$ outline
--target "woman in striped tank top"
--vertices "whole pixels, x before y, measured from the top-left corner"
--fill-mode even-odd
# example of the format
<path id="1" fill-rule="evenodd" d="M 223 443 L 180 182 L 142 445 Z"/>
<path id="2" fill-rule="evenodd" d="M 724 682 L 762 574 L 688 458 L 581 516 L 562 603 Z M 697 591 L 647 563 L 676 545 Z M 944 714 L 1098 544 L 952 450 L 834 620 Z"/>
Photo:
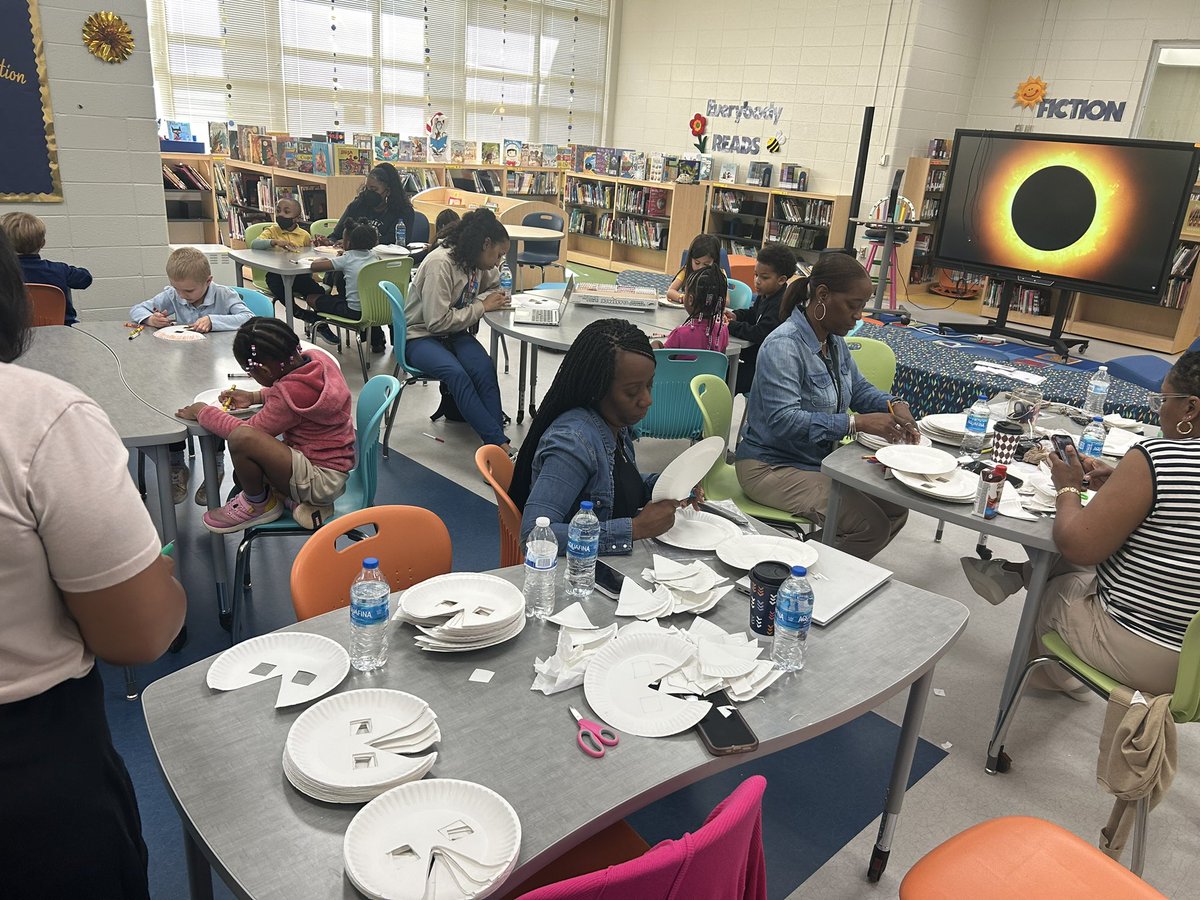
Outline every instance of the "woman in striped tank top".
<path id="1" fill-rule="evenodd" d="M 1146 440 L 1134 446 L 1117 467 L 1068 452 L 1067 463 L 1051 455 L 1052 476 L 1057 493 L 1054 538 L 1063 559 L 1049 581 L 1038 618 L 1037 636 L 1054 629 L 1083 660 L 1128 686 L 1151 694 L 1173 693 L 1183 635 L 1200 607 L 1200 351 L 1183 354 L 1163 381 L 1161 394 L 1151 394 L 1151 409 L 1158 413 L 1164 437 Z M 1028 568 L 1000 560 L 963 559 L 963 567 L 976 593 L 997 604 L 1028 581 Z M 1055 667 L 1040 669 L 1056 687 L 1081 698 L 1088 690 Z M 1080 490 L 1086 485 L 1096 493 L 1086 508 L 1080 505 Z M 1031 652 L 1044 652 L 1038 638 Z"/>

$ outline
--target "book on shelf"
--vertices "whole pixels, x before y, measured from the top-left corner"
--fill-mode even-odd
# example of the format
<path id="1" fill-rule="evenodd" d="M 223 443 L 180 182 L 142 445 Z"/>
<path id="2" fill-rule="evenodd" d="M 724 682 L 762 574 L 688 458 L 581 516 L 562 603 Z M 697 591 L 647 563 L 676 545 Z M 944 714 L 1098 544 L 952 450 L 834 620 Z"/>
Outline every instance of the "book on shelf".
<path id="1" fill-rule="evenodd" d="M 166 136 L 168 140 L 188 142 L 194 141 L 190 123 L 182 121 L 169 121 L 166 124 Z"/>
<path id="2" fill-rule="evenodd" d="M 950 155 L 951 144 L 951 140 L 940 138 L 935 138 L 930 140 L 929 145 L 929 158 L 937 160 L 948 159 Z"/>
<path id="3" fill-rule="evenodd" d="M 198 168 L 186 163 L 176 163 L 171 165 L 171 171 L 185 184 L 185 189 L 206 191 L 210 189 L 210 184 Z"/>
<path id="4" fill-rule="evenodd" d="M 228 176 L 225 164 L 221 161 L 214 161 L 212 167 L 212 179 L 214 188 L 218 195 L 226 195 L 228 190 Z"/>
<path id="5" fill-rule="evenodd" d="M 558 177 L 554 172 L 532 172 L 508 171 L 506 175 L 507 187 L 507 194 L 514 195 L 554 196 L 558 193 L 557 181 Z"/>
<path id="6" fill-rule="evenodd" d="M 313 165 L 312 174 L 322 176 L 328 176 L 335 171 L 333 153 L 334 144 L 318 141 L 312 141 L 312 159 Z"/>
<path id="7" fill-rule="evenodd" d="M 283 199 L 290 199 L 299 202 L 296 191 L 296 186 L 288 185 L 274 187 L 274 203 L 276 204 Z"/>
<path id="8" fill-rule="evenodd" d="M 502 144 L 502 161 L 504 166 L 516 166 L 520 164 L 522 158 L 523 146 L 523 142 L 515 139 L 503 139 Z"/>
<path id="9" fill-rule="evenodd" d="M 806 199 L 775 196 L 775 217 L 783 220 L 788 223 L 822 227 L 828 227 L 832 222 L 833 203 L 827 200 L 813 199 Z"/>
<path id="10" fill-rule="evenodd" d="M 735 214 L 739 213 L 744 195 L 740 192 L 724 189 L 719 189 L 713 192 L 712 208 L 719 212 L 725 212 Z"/>
<path id="11" fill-rule="evenodd" d="M 542 143 L 541 150 L 542 166 L 549 167 L 555 167 L 558 165 L 559 145 L 552 143 Z"/>
<path id="12" fill-rule="evenodd" d="M 808 187 L 808 173 L 801 165 L 792 163 L 784 163 L 780 165 L 778 186 L 783 189 L 805 192 Z"/>
<path id="13" fill-rule="evenodd" d="M 299 140 L 289 137 L 276 140 L 277 167 L 295 171 L 298 170 L 297 149 Z"/>
<path id="14" fill-rule="evenodd" d="M 681 156 L 678 160 L 675 181 L 682 184 L 695 184 L 699 182 L 700 178 L 700 165 L 701 161 L 695 157 Z"/>
<path id="15" fill-rule="evenodd" d="M 663 163 L 663 176 L 662 181 L 667 182 L 675 182 L 679 180 L 680 161 L 680 157 L 668 154 L 664 156 Z"/>
<path id="16" fill-rule="evenodd" d="M 572 203 L 591 206 L 608 208 L 613 205 L 613 185 L 568 177 L 565 192 L 565 199 L 568 204 Z"/>
<path id="17" fill-rule="evenodd" d="M 747 183 L 755 186 L 770 187 L 772 164 L 767 162 L 754 161 L 749 164 L 747 178 Z"/>
<path id="18" fill-rule="evenodd" d="M 253 161 L 265 166 L 276 167 L 278 163 L 276 148 L 276 138 L 270 135 L 257 135 L 251 138 Z"/>
<path id="19" fill-rule="evenodd" d="M 1200 232 L 1200 198 L 1194 195 L 1198 192 L 1193 191 L 1193 194 L 1189 202 L 1185 216 L 1185 221 L 1184 228 L 1190 231 Z"/>
<path id="20" fill-rule="evenodd" d="M 399 147 L 400 141 L 398 133 L 381 133 L 374 135 L 373 142 L 374 159 L 379 162 L 399 162 Z"/>
<path id="21" fill-rule="evenodd" d="M 352 145 L 357 148 L 362 149 L 373 150 L 373 135 L 366 133 L 353 133 L 352 138 Z"/>
<path id="22" fill-rule="evenodd" d="M 568 214 L 568 232 L 588 236 L 596 236 L 596 215 L 592 212 L 579 208 L 571 208 Z"/>
<path id="23" fill-rule="evenodd" d="M 164 187 L 171 190 L 187 190 L 191 189 L 168 164 L 162 163 L 162 172 Z"/>
<path id="24" fill-rule="evenodd" d="M 312 174 L 314 165 L 313 146 L 313 141 L 305 138 L 296 139 L 295 160 L 296 171 L 307 174 Z"/>
<path id="25" fill-rule="evenodd" d="M 588 165 L 589 159 L 585 156 L 584 165 L 584 171 L 602 175 L 607 175 L 607 148 L 601 147 L 592 148 L 591 158 L 591 166 Z"/>
<path id="26" fill-rule="evenodd" d="M 1021 286 L 1012 296 L 1009 307 L 1010 311 L 1037 316 L 1048 316 L 1053 314 L 1051 294 L 1050 289 Z M 1005 282 L 1000 280 L 990 280 L 983 296 L 982 305 L 991 308 L 999 308 Z"/>
<path id="27" fill-rule="evenodd" d="M 427 151 L 427 138 L 423 135 L 413 135 L 408 139 L 411 146 L 411 152 L 410 161 L 417 162 L 422 162 L 426 161 Z"/>
<path id="28" fill-rule="evenodd" d="M 712 173 L 713 159 L 711 155 L 703 154 L 700 157 L 699 181 L 705 181 L 710 180 Z"/>
<path id="29" fill-rule="evenodd" d="M 475 141 L 459 140 L 451 140 L 451 164 L 475 164 L 477 161 L 477 153 L 478 145 Z"/>
<path id="30" fill-rule="evenodd" d="M 345 144 L 345 132 L 340 130 L 325 131 L 325 141 L 331 144 Z M 319 140 L 318 136 L 314 135 L 314 140 Z"/>
<path id="31" fill-rule="evenodd" d="M 230 152 L 230 134 L 229 123 L 222 121 L 208 121 L 209 149 L 210 154 L 228 156 Z"/>
<path id="32" fill-rule="evenodd" d="M 310 223 L 326 218 L 328 213 L 326 189 L 320 185 L 299 185 L 296 189 L 296 198 L 301 207 L 301 219 Z"/>
<path id="33" fill-rule="evenodd" d="M 413 154 L 414 150 L 411 140 L 399 139 L 396 146 L 396 162 L 412 162 L 414 158 Z"/>
<path id="34" fill-rule="evenodd" d="M 939 216 L 942 202 L 940 198 L 926 197 L 922 204 L 920 215 L 920 220 L 926 222 L 933 221 Z"/>
<path id="35" fill-rule="evenodd" d="M 501 162 L 501 146 L 499 142 L 484 141 L 481 145 L 481 153 L 480 158 L 482 163 L 486 165 L 499 165 Z"/>
<path id="36" fill-rule="evenodd" d="M 616 242 L 651 250 L 666 250 L 669 231 L 669 223 L 643 219 L 615 217 L 610 223 L 611 239 Z"/>
<path id="37" fill-rule="evenodd" d="M 561 170 L 571 170 L 573 167 L 575 156 L 576 145 L 572 144 L 559 145 L 558 149 L 556 165 Z"/>
<path id="38" fill-rule="evenodd" d="M 542 146 L 538 144 L 522 143 L 521 147 L 520 162 L 520 166 L 539 167 L 542 165 Z"/>
<path id="39" fill-rule="evenodd" d="M 719 182 L 725 184 L 736 184 L 738 175 L 738 167 L 737 163 L 728 162 L 720 164 L 718 179 Z"/>
<path id="40" fill-rule="evenodd" d="M 720 240 L 722 247 L 728 254 L 744 256 L 752 258 L 756 258 L 760 248 L 759 244 L 743 241 L 733 238 L 725 237 L 721 237 Z"/>
<path id="41" fill-rule="evenodd" d="M 476 190 L 479 193 L 497 195 L 501 194 L 500 187 L 496 182 L 492 172 L 485 170 L 474 170 L 472 175 Z"/>
<path id="42" fill-rule="evenodd" d="M 949 170 L 945 167 L 931 167 L 927 177 L 925 188 L 925 192 L 939 192 L 944 190 Z"/>
<path id="43" fill-rule="evenodd" d="M 258 135 L 264 130 L 259 126 L 238 124 L 236 131 L 236 143 L 231 145 L 231 149 L 236 149 L 237 158 L 244 161 L 257 161 L 256 157 L 251 154 L 251 138 Z"/>
<path id="44" fill-rule="evenodd" d="M 1160 304 L 1164 307 L 1181 310 L 1186 304 L 1191 283 L 1193 282 L 1197 266 L 1197 259 L 1200 254 L 1200 243 L 1186 242 L 1180 243 L 1173 257 L 1169 277 Z"/>
<path id="45" fill-rule="evenodd" d="M 367 174 L 371 167 L 371 150 L 353 145 L 343 145 L 335 145 L 335 160 L 336 166 L 335 171 L 337 175 L 361 176 Z"/>
<path id="46" fill-rule="evenodd" d="M 667 217 L 667 189 L 640 185 L 618 184 L 615 197 L 615 210 L 621 212 L 649 216 Z"/>
<path id="47" fill-rule="evenodd" d="M 654 153 L 649 155 L 647 162 L 647 173 L 646 180 L 656 182 L 664 182 L 664 177 L 665 155 L 660 153 Z"/>
<path id="48" fill-rule="evenodd" d="M 645 180 L 646 172 L 646 156 L 642 151 L 622 150 L 619 165 L 619 177 L 637 180 Z"/>
<path id="49" fill-rule="evenodd" d="M 605 161 L 605 172 L 603 173 L 613 177 L 619 177 L 621 156 L 622 150 L 615 148 L 606 148 Z"/>
<path id="50" fill-rule="evenodd" d="M 767 240 L 785 244 L 794 249 L 805 250 L 823 250 L 827 245 L 828 236 L 825 230 L 804 225 L 775 221 L 768 223 L 767 234 Z"/>

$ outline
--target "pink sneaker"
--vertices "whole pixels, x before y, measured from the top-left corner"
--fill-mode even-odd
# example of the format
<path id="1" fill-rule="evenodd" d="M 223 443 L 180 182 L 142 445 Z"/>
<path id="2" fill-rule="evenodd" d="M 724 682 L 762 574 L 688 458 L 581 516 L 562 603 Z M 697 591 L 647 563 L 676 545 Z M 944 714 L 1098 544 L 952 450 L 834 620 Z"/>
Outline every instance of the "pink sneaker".
<path id="1" fill-rule="evenodd" d="M 204 525 L 210 532 L 224 534 L 236 532 L 274 521 L 282 515 L 283 505 L 272 491 L 265 502 L 254 504 L 247 499 L 245 492 L 239 492 L 222 507 L 206 512 L 203 517 Z"/>

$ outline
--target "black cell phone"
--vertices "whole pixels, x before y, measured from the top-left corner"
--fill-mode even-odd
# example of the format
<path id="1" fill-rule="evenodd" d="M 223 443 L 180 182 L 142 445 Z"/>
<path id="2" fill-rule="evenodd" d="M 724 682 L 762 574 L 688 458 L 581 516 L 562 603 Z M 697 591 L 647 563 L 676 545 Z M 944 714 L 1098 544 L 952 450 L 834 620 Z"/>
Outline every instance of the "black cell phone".
<path id="1" fill-rule="evenodd" d="M 759 741 L 738 710 L 723 691 L 718 691 L 708 695 L 704 699 L 714 704 L 705 718 L 696 725 L 696 729 L 710 754 L 720 756 L 757 750 Z M 722 713 L 722 707 L 728 714 Z"/>
<path id="2" fill-rule="evenodd" d="M 621 589 L 625 576 L 609 565 L 598 559 L 596 563 L 595 574 L 595 586 L 600 593 L 614 600 L 619 599 Z"/>
<path id="3" fill-rule="evenodd" d="M 1070 435 L 1054 434 L 1051 438 L 1054 448 L 1057 454 L 1063 462 L 1068 462 L 1065 452 L 1067 447 L 1075 448 L 1074 441 Z"/>

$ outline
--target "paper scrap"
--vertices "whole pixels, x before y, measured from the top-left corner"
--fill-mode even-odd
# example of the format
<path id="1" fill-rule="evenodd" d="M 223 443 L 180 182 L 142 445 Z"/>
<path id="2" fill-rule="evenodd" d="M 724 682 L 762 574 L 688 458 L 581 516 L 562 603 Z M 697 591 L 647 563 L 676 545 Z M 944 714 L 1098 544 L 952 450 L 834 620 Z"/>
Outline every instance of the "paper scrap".
<path id="1" fill-rule="evenodd" d="M 947 741 L 940 744 L 940 746 L 943 750 L 948 751 L 952 748 L 953 744 Z"/>
<path id="2" fill-rule="evenodd" d="M 480 668 L 476 668 L 469 678 L 469 682 L 476 682 L 485 684 L 490 682 L 495 674 L 493 671 Z"/>
<path id="3" fill-rule="evenodd" d="M 942 689 L 938 688 L 934 688 L 933 693 L 937 696 L 942 697 L 946 697 L 946 692 Z"/>
<path id="4" fill-rule="evenodd" d="M 718 708 L 718 710 L 722 716 L 726 718 L 732 714 L 735 710 L 734 706 L 723 706 Z"/>

